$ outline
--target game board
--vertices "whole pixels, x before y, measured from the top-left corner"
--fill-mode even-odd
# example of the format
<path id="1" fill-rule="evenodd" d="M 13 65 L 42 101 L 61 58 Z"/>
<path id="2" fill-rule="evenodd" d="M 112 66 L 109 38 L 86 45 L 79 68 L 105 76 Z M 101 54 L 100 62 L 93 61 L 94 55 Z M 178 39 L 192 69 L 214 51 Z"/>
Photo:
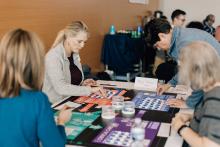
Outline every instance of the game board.
<path id="1" fill-rule="evenodd" d="M 71 120 L 65 124 L 65 129 L 67 137 L 67 139 L 72 140 L 73 140 L 79 135 L 88 127 L 90 127 L 95 120 L 100 116 L 101 112 L 102 111 L 97 111 L 99 112 L 86 113 L 74 112 L 72 113 Z M 54 114 L 57 115 L 57 114 L 58 113 Z"/>
<path id="2" fill-rule="evenodd" d="M 105 89 L 105 90 L 107 97 L 105 98 L 110 99 L 114 96 L 117 95 L 122 95 L 127 91 L 123 90 L 115 90 Z M 100 92 L 97 92 L 92 94 L 88 97 L 97 98 L 104 98 Z"/>
<path id="3" fill-rule="evenodd" d="M 111 105 L 111 98 L 114 96 L 118 96 L 118 95 L 120 96 L 126 93 L 126 90 L 114 90 L 106 89 L 106 91 L 107 97 L 105 98 L 102 96 L 100 92 L 98 92 L 94 93 L 89 96 L 82 96 L 75 100 L 74 102 L 81 104 L 84 103 L 94 104 L 101 105 Z"/>
<path id="4" fill-rule="evenodd" d="M 104 144 L 112 145 L 117 146 L 131 146 L 133 140 L 130 132 L 132 124 L 134 123 L 134 119 L 129 119 L 118 117 L 117 118 L 116 116 L 115 121 L 112 125 L 110 125 L 103 129 L 101 133 L 93 140 L 93 143 Z M 159 122 L 147 121 L 142 121 L 142 124 L 141 124 L 145 129 L 145 136 L 144 143 L 146 146 L 150 146 L 155 137 L 156 136 L 160 126 L 160 124 Z"/>
<path id="5" fill-rule="evenodd" d="M 135 99 L 131 100 L 135 102 L 135 107 L 137 108 L 149 110 L 167 111 L 169 111 L 169 107 L 170 108 L 166 103 L 167 99 L 170 98 L 175 98 L 175 95 L 156 95 L 156 93 L 148 93 L 140 92 L 133 98 Z"/>

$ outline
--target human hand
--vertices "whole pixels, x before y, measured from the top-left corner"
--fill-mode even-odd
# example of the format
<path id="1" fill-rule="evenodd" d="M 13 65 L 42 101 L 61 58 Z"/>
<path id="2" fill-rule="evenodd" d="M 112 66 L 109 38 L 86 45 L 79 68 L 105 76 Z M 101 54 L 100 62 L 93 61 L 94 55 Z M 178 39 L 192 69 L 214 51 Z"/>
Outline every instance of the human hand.
<path id="1" fill-rule="evenodd" d="M 92 89 L 92 93 L 98 92 L 98 90 L 105 99 L 107 96 L 106 91 L 101 87 L 91 87 Z"/>
<path id="2" fill-rule="evenodd" d="M 181 119 L 181 121 L 182 119 L 184 123 L 185 121 L 185 123 L 190 121 L 193 117 L 193 115 L 192 114 L 182 113 L 181 114 L 180 112 L 176 114 L 175 117 L 180 117 Z"/>
<path id="3" fill-rule="evenodd" d="M 167 100 L 167 105 L 171 106 L 169 107 L 182 108 L 188 108 L 188 106 L 187 106 L 185 101 L 181 99 L 178 99 L 172 98 Z"/>
<path id="4" fill-rule="evenodd" d="M 70 120 L 70 119 L 72 115 L 72 109 L 68 109 L 68 106 L 65 105 L 60 111 L 58 117 L 57 122 L 59 125 L 63 125 Z"/>
<path id="5" fill-rule="evenodd" d="M 83 81 L 82 85 L 85 86 L 92 86 L 97 85 L 97 82 L 92 79 L 87 79 Z"/>
<path id="6" fill-rule="evenodd" d="M 176 117 L 176 115 L 172 120 L 171 124 L 172 128 L 175 128 L 173 129 L 177 131 L 181 126 L 185 124 L 184 120 L 180 117 Z"/>
<path id="7" fill-rule="evenodd" d="M 162 84 L 164 85 L 158 84 L 157 89 L 157 95 L 161 95 L 171 87 L 171 85 L 169 84 Z"/>

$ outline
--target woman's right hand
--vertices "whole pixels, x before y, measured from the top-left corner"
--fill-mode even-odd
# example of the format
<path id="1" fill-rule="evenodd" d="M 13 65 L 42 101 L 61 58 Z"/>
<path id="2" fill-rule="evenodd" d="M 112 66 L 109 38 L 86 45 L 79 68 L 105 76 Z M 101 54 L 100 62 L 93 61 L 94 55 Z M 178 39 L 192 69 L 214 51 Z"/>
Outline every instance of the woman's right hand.
<path id="1" fill-rule="evenodd" d="M 72 115 L 72 109 L 68 109 L 68 106 L 65 105 L 60 111 L 58 116 L 57 123 L 59 125 L 63 125 L 70 120 L 70 119 Z"/>
<path id="2" fill-rule="evenodd" d="M 157 95 L 161 95 L 171 87 L 171 85 L 169 84 L 165 84 L 161 85 L 158 85 L 157 88 Z"/>
<path id="3" fill-rule="evenodd" d="M 96 81 L 95 81 L 92 79 L 87 79 L 85 80 L 84 80 L 82 85 L 85 86 L 92 86 L 97 85 Z"/>
<path id="4" fill-rule="evenodd" d="M 91 87 L 92 89 L 92 93 L 98 92 L 99 91 L 100 92 L 102 96 L 106 98 L 107 96 L 105 90 L 101 87 Z"/>
<path id="5" fill-rule="evenodd" d="M 182 108 L 189 108 L 186 103 L 186 101 L 182 99 L 171 98 L 167 100 L 167 105 L 171 106 L 169 107 Z"/>

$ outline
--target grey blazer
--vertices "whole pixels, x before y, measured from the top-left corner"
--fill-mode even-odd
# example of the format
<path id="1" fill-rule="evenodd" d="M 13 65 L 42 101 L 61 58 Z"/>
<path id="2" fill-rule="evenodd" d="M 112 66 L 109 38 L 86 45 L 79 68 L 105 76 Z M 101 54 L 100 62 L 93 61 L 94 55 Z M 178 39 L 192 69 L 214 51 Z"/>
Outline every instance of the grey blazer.
<path id="1" fill-rule="evenodd" d="M 91 87 L 85 86 L 72 85 L 71 82 L 71 77 L 69 67 L 69 61 L 66 55 L 64 47 L 62 43 L 61 43 L 54 48 L 53 48 L 46 54 L 45 65 L 45 75 L 43 87 L 43 92 L 45 92 L 48 96 L 50 101 L 53 103 L 62 99 L 69 96 L 86 96 L 90 94 L 91 94 Z M 82 73 L 82 67 L 80 62 L 80 58 L 79 54 L 73 54 L 73 59 L 74 63 L 80 70 Z M 83 75 L 82 80 L 83 82 L 84 77 Z"/>

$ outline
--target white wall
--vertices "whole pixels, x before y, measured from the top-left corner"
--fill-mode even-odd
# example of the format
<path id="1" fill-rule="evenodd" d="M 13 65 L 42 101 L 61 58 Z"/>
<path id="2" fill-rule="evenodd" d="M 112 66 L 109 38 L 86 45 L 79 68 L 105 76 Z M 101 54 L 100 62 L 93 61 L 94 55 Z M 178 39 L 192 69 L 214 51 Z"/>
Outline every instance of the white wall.
<path id="1" fill-rule="evenodd" d="M 170 16 L 174 9 L 181 9 L 185 11 L 187 13 L 185 26 L 188 22 L 195 20 L 198 21 L 203 21 L 204 18 L 209 14 L 214 14 L 215 16 L 216 22 L 215 20 L 214 26 L 216 26 L 220 25 L 220 0 L 160 0 L 159 7 L 160 10 L 163 11 L 165 16 L 166 16 L 171 20 Z"/>

